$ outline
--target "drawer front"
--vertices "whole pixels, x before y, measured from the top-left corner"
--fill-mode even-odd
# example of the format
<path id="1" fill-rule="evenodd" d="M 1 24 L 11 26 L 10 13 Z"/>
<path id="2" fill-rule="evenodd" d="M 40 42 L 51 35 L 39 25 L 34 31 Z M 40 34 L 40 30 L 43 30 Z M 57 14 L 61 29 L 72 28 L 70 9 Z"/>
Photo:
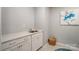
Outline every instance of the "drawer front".
<path id="1" fill-rule="evenodd" d="M 4 51 L 22 51 L 23 45 L 24 47 L 24 42 L 22 42 L 18 44 L 17 45 L 7 49 L 4 49 Z"/>
<path id="2" fill-rule="evenodd" d="M 5 49 L 13 46 L 19 43 L 24 41 L 26 39 L 24 38 L 21 38 L 17 39 L 10 41 L 7 42 L 2 44 L 2 49 Z"/>
<path id="3" fill-rule="evenodd" d="M 26 45 L 29 43 L 30 42 L 26 41 L 28 42 L 24 41 L 20 43 L 15 46 L 11 47 L 7 49 L 3 49 L 3 51 L 31 51 L 30 45 Z M 26 44 L 26 43 L 27 43 L 27 44 Z"/>

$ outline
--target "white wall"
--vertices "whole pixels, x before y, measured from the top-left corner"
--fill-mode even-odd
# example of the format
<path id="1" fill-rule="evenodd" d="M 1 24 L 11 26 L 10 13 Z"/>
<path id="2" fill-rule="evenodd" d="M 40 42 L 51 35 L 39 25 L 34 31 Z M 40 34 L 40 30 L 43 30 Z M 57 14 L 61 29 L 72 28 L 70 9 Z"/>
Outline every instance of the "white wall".
<path id="1" fill-rule="evenodd" d="M 2 8 L 2 33 L 5 34 L 13 33 L 22 31 L 27 30 L 33 27 L 34 23 L 34 8 L 29 7 L 31 8 L 27 7 L 6 7 Z"/>
<path id="2" fill-rule="evenodd" d="M 44 44 L 47 42 L 48 38 L 48 25 L 49 13 L 49 9 L 44 7 L 38 7 L 40 8 L 36 8 L 36 20 L 35 18 L 36 24 L 36 28 L 42 29 L 44 32 Z"/>
<path id="3" fill-rule="evenodd" d="M 1 35 L 1 6 L 0 8 L 0 37 Z"/>
<path id="4" fill-rule="evenodd" d="M 69 44 L 79 43 L 79 26 L 61 26 L 59 22 L 60 21 L 60 17 L 59 16 L 61 11 L 69 10 L 78 9 L 79 9 L 79 8 L 50 8 L 51 10 L 51 15 L 50 24 L 51 22 L 50 29 L 51 27 L 50 33 L 54 35 L 56 35 L 58 41 Z"/>
<path id="5" fill-rule="evenodd" d="M 1 6 L 0 8 L 0 51 L 1 49 Z"/>

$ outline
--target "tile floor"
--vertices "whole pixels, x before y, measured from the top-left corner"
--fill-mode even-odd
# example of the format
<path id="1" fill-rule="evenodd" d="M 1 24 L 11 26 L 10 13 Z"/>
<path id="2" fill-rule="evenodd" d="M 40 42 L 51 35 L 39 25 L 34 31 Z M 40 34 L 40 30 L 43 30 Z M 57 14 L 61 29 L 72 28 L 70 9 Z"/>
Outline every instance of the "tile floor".
<path id="1" fill-rule="evenodd" d="M 48 43 L 44 45 L 39 51 L 55 51 L 55 49 L 62 48 L 72 49 L 72 51 L 79 51 L 79 49 L 68 45 L 60 44 L 62 43 L 57 43 L 57 45 L 55 46 L 49 45 Z"/>

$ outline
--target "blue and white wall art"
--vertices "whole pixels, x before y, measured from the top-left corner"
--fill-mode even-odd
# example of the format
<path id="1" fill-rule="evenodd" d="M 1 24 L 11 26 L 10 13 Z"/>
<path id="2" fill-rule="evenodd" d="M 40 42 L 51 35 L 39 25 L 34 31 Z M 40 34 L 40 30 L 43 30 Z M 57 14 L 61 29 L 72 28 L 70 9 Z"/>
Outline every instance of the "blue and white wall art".
<path id="1" fill-rule="evenodd" d="M 61 14 L 61 24 L 64 25 L 79 25 L 79 11 L 77 10 L 69 10 L 65 11 L 62 11 Z"/>

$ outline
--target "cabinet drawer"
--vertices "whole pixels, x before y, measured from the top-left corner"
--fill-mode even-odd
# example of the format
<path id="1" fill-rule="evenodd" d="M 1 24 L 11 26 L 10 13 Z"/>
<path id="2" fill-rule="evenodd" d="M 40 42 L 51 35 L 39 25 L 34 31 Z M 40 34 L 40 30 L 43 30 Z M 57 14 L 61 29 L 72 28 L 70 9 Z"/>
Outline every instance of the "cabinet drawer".
<path id="1" fill-rule="evenodd" d="M 27 41 L 24 41 L 20 43 L 7 49 L 3 49 L 3 51 L 31 51 L 30 45 L 32 44 L 28 45 L 27 46 L 28 42 L 29 41 L 25 42 Z M 26 45 L 26 43 L 27 43 L 27 44 Z"/>
<path id="2" fill-rule="evenodd" d="M 4 51 L 22 51 L 22 47 L 24 46 L 24 42 L 22 42 L 14 46 L 7 49 L 4 49 Z"/>
<path id="3" fill-rule="evenodd" d="M 10 41 L 3 43 L 2 44 L 2 49 L 5 49 L 13 46 L 19 43 L 24 41 L 26 39 L 24 38 L 20 38 Z"/>

